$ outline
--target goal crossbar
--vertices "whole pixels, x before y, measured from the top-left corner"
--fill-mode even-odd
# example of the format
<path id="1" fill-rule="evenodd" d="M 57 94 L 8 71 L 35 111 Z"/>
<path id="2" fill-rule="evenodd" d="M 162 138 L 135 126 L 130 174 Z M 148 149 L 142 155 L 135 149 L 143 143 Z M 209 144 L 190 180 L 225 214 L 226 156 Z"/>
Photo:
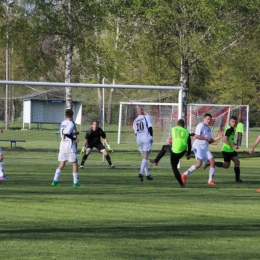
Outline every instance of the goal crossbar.
<path id="1" fill-rule="evenodd" d="M 132 89 L 138 89 L 165 90 L 182 90 L 182 86 L 158 86 L 138 85 L 123 85 L 103 84 L 96 84 L 78 83 L 74 83 L 54 82 L 43 82 L 23 81 L 12 81 L 0 80 L 0 85 L 18 85 L 39 86 L 45 86 L 66 87 L 72 87 L 101 88 L 111 88 Z"/>

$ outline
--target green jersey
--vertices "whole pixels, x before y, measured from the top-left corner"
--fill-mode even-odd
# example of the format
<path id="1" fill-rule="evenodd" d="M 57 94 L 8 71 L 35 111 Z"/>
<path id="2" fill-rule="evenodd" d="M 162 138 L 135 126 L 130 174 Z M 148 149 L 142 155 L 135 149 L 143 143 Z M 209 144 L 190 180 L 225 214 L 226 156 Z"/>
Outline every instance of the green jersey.
<path id="1" fill-rule="evenodd" d="M 236 131 L 238 133 L 242 133 L 243 135 L 244 131 L 244 127 L 243 122 L 242 124 L 241 122 L 237 124 Z"/>
<path id="2" fill-rule="evenodd" d="M 186 151 L 190 134 L 186 129 L 180 126 L 177 126 L 172 128 L 172 152 L 177 154 L 182 152 L 185 151 Z"/>
<path id="3" fill-rule="evenodd" d="M 228 137 L 228 142 L 232 144 L 234 143 L 235 131 L 233 127 L 230 126 L 229 125 L 225 131 L 225 134 L 224 135 Z M 225 143 L 224 143 L 222 147 L 222 151 L 225 152 L 233 152 L 235 151 L 234 147 L 229 145 Z"/>

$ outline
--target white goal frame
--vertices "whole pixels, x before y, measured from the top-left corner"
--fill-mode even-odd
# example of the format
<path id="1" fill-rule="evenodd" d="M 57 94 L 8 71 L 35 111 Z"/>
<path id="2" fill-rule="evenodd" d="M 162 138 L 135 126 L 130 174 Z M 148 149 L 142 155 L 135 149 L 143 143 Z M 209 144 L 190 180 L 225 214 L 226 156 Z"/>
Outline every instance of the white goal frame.
<path id="1" fill-rule="evenodd" d="M 188 117 L 187 120 L 187 128 L 191 133 L 192 129 L 192 107 L 204 107 L 202 106 L 208 107 L 212 106 L 217 107 L 229 107 L 227 119 L 228 118 L 230 117 L 230 112 L 232 107 L 246 107 L 247 111 L 246 112 L 246 132 L 245 130 L 246 138 L 246 148 L 250 147 L 249 146 L 249 105 L 229 104 L 199 104 L 191 103 L 193 104 L 188 104 L 189 119 Z M 121 140 L 122 120 L 122 111 L 123 105 L 152 105 L 173 106 L 177 106 L 178 108 L 178 119 L 182 118 L 181 117 L 182 105 L 179 104 L 183 102 L 180 96 L 179 97 L 179 103 L 168 103 L 140 102 L 120 102 L 119 118 L 118 125 L 118 144 L 120 144 Z M 228 123 L 228 119 L 226 123 L 227 125 Z"/>

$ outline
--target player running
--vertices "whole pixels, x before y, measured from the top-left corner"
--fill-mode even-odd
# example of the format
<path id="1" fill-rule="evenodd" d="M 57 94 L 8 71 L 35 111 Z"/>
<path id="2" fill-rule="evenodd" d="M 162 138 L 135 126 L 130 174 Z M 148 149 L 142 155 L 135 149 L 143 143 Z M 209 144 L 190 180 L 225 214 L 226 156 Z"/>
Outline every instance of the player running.
<path id="1" fill-rule="evenodd" d="M 72 173 L 73 177 L 73 187 L 77 187 L 82 186 L 78 181 L 78 169 L 77 152 L 76 145 L 79 141 L 76 136 L 80 133 L 76 131 L 75 130 L 75 126 L 73 122 L 73 112 L 71 109 L 67 109 L 65 113 L 66 118 L 61 124 L 60 132 L 61 136 L 61 141 L 59 151 L 58 160 L 60 163 L 55 173 L 54 178 L 51 185 L 59 187 L 60 186 L 58 182 L 61 172 L 64 167 L 66 163 L 66 161 L 68 161 L 73 164 L 72 165 L 73 171 Z"/>
<path id="2" fill-rule="evenodd" d="M 211 185 L 215 185 L 215 182 L 213 181 L 214 177 L 215 169 L 215 162 L 212 154 L 209 150 L 208 148 L 209 144 L 210 144 L 222 138 L 222 133 L 219 133 L 215 139 L 212 138 L 211 130 L 209 126 L 210 123 L 212 118 L 212 115 L 208 113 L 207 112 L 204 116 L 203 122 L 199 123 L 196 128 L 194 141 L 193 146 L 193 150 L 197 163 L 192 166 L 185 172 L 182 175 L 182 180 L 185 184 L 186 183 L 187 177 L 187 175 L 199 168 L 202 165 L 203 161 L 205 162 L 209 161 L 210 166 L 208 184 Z"/>
<path id="3" fill-rule="evenodd" d="M 172 169 L 176 179 L 180 185 L 182 187 L 186 187 L 185 186 L 182 180 L 180 173 L 178 169 L 179 160 L 183 157 L 186 152 L 188 146 L 188 150 L 186 156 L 188 161 L 190 159 L 191 147 L 191 142 L 190 133 L 184 127 L 184 121 L 185 120 L 181 119 L 177 121 L 177 126 L 173 127 L 172 130 L 172 138 L 171 157 L 171 161 Z"/>
<path id="4" fill-rule="evenodd" d="M 249 154 L 253 154 L 254 152 L 254 150 L 260 142 L 260 136 L 258 136 L 254 143 L 252 148 L 250 149 Z M 259 192 L 260 194 L 260 188 L 255 191 L 258 192 Z"/>
<path id="5" fill-rule="evenodd" d="M 109 165 L 109 168 L 112 169 L 117 168 L 112 164 L 111 159 L 106 149 L 100 140 L 101 138 L 102 137 L 109 151 L 113 152 L 109 144 L 105 133 L 99 126 L 99 125 L 98 121 L 94 120 L 92 123 L 92 127 L 86 132 L 85 138 L 82 150 L 81 151 L 81 155 L 83 155 L 80 167 L 82 169 L 84 168 L 84 164 L 88 157 L 91 151 L 94 147 L 100 151 L 105 157 Z"/>
<path id="6" fill-rule="evenodd" d="M 153 141 L 153 131 L 151 119 L 148 115 L 144 115 L 144 111 L 142 107 L 137 107 L 136 111 L 137 113 L 137 117 L 134 121 L 133 123 L 133 127 L 139 149 L 140 152 L 142 156 L 142 160 L 140 170 L 140 172 L 138 176 L 141 182 L 142 180 L 143 182 L 143 172 L 145 171 L 147 180 L 153 180 L 153 179 L 148 170 L 148 155 L 151 150 Z"/>
<path id="7" fill-rule="evenodd" d="M 231 159 L 234 163 L 235 181 L 236 183 L 240 183 L 244 182 L 240 179 L 240 161 L 239 161 L 237 152 L 235 151 L 239 148 L 237 144 L 234 143 L 235 133 L 235 128 L 237 124 L 237 117 L 235 116 L 231 116 L 229 121 L 229 125 L 226 129 L 224 134 L 223 141 L 224 143 L 222 147 L 222 154 L 224 159 L 224 163 L 222 162 L 215 162 L 215 166 L 218 167 L 226 168 L 226 169 L 230 167 L 230 165 Z M 207 162 L 204 167 L 205 170 L 209 165 L 209 162 Z"/>

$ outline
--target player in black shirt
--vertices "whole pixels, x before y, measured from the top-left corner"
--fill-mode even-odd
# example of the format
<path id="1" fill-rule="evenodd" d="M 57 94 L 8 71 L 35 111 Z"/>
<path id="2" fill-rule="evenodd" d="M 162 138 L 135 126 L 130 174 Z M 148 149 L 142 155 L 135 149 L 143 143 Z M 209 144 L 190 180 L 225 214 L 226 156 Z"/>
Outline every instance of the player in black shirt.
<path id="1" fill-rule="evenodd" d="M 101 144 L 100 138 L 102 137 L 109 151 L 113 151 L 112 150 L 109 144 L 105 133 L 99 126 L 99 122 L 95 120 L 92 122 L 92 126 L 86 133 L 83 147 L 81 151 L 81 155 L 85 154 L 84 155 L 81 162 L 80 167 L 81 169 L 85 168 L 83 166 L 87 158 L 91 151 L 94 147 L 100 151 L 105 157 L 108 163 L 110 168 L 113 169 L 116 167 L 112 164 L 111 159 L 106 149 L 102 143 Z"/>

